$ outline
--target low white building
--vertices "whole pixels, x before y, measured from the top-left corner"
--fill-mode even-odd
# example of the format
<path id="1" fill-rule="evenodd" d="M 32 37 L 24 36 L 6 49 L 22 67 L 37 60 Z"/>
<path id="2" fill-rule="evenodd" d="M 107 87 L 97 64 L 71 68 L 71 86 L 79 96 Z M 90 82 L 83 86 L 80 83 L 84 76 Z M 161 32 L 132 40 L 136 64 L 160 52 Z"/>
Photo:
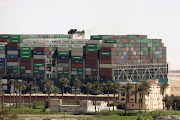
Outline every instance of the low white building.
<path id="1" fill-rule="evenodd" d="M 62 105 L 62 100 L 60 99 L 51 99 L 50 102 L 50 112 L 95 112 L 95 106 L 91 100 L 84 100 L 80 102 L 80 105 Z M 109 107 L 108 107 L 106 102 L 102 101 L 97 101 L 96 104 L 96 111 L 107 110 L 109 109 Z M 113 110 L 113 107 L 110 107 L 110 111 L 111 110 Z M 116 106 L 114 106 L 114 107 L 116 111 Z"/>

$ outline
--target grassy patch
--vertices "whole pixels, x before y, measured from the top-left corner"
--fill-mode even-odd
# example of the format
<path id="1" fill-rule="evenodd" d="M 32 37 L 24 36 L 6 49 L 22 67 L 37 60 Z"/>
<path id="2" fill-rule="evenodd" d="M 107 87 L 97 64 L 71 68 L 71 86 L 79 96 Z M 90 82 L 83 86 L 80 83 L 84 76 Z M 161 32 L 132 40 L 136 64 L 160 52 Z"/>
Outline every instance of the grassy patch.
<path id="1" fill-rule="evenodd" d="M 135 116 L 121 116 L 117 115 L 103 116 L 102 115 L 94 117 L 97 119 L 108 120 L 135 120 L 139 117 Z M 152 120 L 154 119 L 150 116 L 141 116 L 142 119 L 147 119 Z"/>

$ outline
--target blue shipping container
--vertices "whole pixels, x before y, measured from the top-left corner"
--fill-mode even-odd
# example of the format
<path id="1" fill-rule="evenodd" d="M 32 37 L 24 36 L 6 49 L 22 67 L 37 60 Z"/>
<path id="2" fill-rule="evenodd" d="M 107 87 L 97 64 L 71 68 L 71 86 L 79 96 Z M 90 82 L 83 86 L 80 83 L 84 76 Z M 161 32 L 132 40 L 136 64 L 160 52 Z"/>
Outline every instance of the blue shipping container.
<path id="1" fill-rule="evenodd" d="M 83 68 L 77 68 L 77 71 L 83 71 Z"/>
<path id="2" fill-rule="evenodd" d="M 83 60 L 72 60 L 71 63 L 74 64 L 83 64 Z"/>
<path id="3" fill-rule="evenodd" d="M 39 74 L 44 74 L 45 72 L 45 70 L 39 70 Z"/>
<path id="4" fill-rule="evenodd" d="M 18 55 L 7 55 L 7 58 L 18 58 Z"/>
<path id="5" fill-rule="evenodd" d="M 0 66 L 0 69 L 5 69 L 5 66 Z"/>
<path id="6" fill-rule="evenodd" d="M 69 56 L 66 56 L 58 55 L 58 59 L 67 60 L 69 59 Z"/>
<path id="7" fill-rule="evenodd" d="M 140 47 L 140 43 L 136 43 L 136 47 Z"/>
<path id="8" fill-rule="evenodd" d="M 19 47 L 7 47 L 7 50 L 15 50 L 15 51 L 19 50 Z"/>
<path id="9" fill-rule="evenodd" d="M 46 55 L 46 52 L 44 51 L 33 51 L 33 54 L 36 55 Z"/>
<path id="10" fill-rule="evenodd" d="M 7 69 L 13 69 L 13 66 L 7 66 Z"/>
<path id="11" fill-rule="evenodd" d="M 116 60 L 116 64 L 121 64 L 121 60 Z"/>
<path id="12" fill-rule="evenodd" d="M 0 62 L 5 62 L 5 58 L 0 58 Z"/>

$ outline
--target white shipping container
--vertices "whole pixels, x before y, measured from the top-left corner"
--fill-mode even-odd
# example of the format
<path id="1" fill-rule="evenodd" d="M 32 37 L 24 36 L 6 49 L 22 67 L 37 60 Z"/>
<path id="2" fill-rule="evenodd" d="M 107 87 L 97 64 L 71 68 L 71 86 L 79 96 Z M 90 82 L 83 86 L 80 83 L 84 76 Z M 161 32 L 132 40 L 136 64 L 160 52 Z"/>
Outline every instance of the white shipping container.
<path id="1" fill-rule="evenodd" d="M 7 66 L 18 66 L 18 62 L 7 62 Z"/>
<path id="2" fill-rule="evenodd" d="M 126 55 L 126 52 L 124 52 L 124 55 Z"/>
<path id="3" fill-rule="evenodd" d="M 39 67 L 39 70 L 45 70 L 45 67 Z"/>
<path id="4" fill-rule="evenodd" d="M 4 46 L 8 43 L 5 42 L 0 42 L 0 46 Z"/>
<path id="5" fill-rule="evenodd" d="M 102 44 L 102 40 L 88 40 L 87 43 L 90 44 Z"/>
<path id="6" fill-rule="evenodd" d="M 58 48 L 69 48 L 69 44 L 58 44 Z"/>
<path id="7" fill-rule="evenodd" d="M 44 43 L 36 43 L 32 46 L 37 47 L 45 47 L 47 45 Z"/>
<path id="8" fill-rule="evenodd" d="M 129 48 L 127 46 L 126 51 L 129 51 Z"/>
<path id="9" fill-rule="evenodd" d="M 141 55 L 143 55 L 143 51 L 141 51 Z"/>
<path id="10" fill-rule="evenodd" d="M 139 58 L 138 61 L 139 64 L 141 62 Z"/>
<path id="11" fill-rule="evenodd" d="M 34 39 L 23 39 L 23 43 L 33 43 L 34 41 Z"/>
<path id="12" fill-rule="evenodd" d="M 34 41 L 37 43 L 47 43 L 47 39 L 38 39 Z"/>
<path id="13" fill-rule="evenodd" d="M 2 79 L 2 84 L 7 84 L 7 79 Z"/>
<path id="14" fill-rule="evenodd" d="M 71 48 L 71 51 L 74 52 L 83 52 L 83 48 Z"/>
<path id="15" fill-rule="evenodd" d="M 112 68 L 112 65 L 114 64 L 100 64 L 100 68 Z"/>
<path id="16" fill-rule="evenodd" d="M 14 55 L 18 55 L 18 51 L 7 51 L 7 54 Z"/>
<path id="17" fill-rule="evenodd" d="M 0 54 L 0 58 L 5 58 L 5 54 Z"/>
<path id="18" fill-rule="evenodd" d="M 58 51 L 69 51 L 69 48 L 68 47 L 66 48 L 67 47 L 61 48 L 58 47 Z"/>
<path id="19" fill-rule="evenodd" d="M 148 43 L 148 47 L 152 47 L 152 43 Z"/>
<path id="20" fill-rule="evenodd" d="M 33 43 L 22 43 L 21 42 L 20 47 L 32 47 L 33 45 Z"/>
<path id="21" fill-rule="evenodd" d="M 74 38 L 73 43 L 78 44 L 85 44 L 86 43 L 86 39 L 82 39 L 78 40 L 79 39 L 75 39 Z"/>
<path id="22" fill-rule="evenodd" d="M 108 43 L 104 43 L 103 42 L 102 47 L 117 47 L 117 44 Z"/>
<path id="23" fill-rule="evenodd" d="M 47 55 L 33 55 L 33 59 L 47 59 Z"/>
<path id="24" fill-rule="evenodd" d="M 0 54 L 5 54 L 5 50 L 0 50 Z"/>
<path id="25" fill-rule="evenodd" d="M 57 66 L 60 67 L 69 67 L 69 64 L 65 63 L 58 63 Z"/>
<path id="26" fill-rule="evenodd" d="M 77 71 L 71 71 L 72 76 L 73 75 L 77 75 Z"/>
<path id="27" fill-rule="evenodd" d="M 73 39 L 63 39 L 65 40 L 61 40 L 60 43 L 65 44 L 71 44 L 72 40 Z"/>
<path id="28" fill-rule="evenodd" d="M 85 71 L 87 72 L 91 72 L 91 68 L 86 68 Z"/>
<path id="29" fill-rule="evenodd" d="M 133 55 L 136 55 L 136 51 L 135 52 L 134 50 Z"/>
<path id="30" fill-rule="evenodd" d="M 131 51 L 134 51 L 134 47 L 131 47 Z"/>
<path id="31" fill-rule="evenodd" d="M 83 44 L 72 44 L 72 48 L 83 48 Z"/>
<path id="32" fill-rule="evenodd" d="M 26 70 L 26 73 L 31 73 L 31 70 Z"/>
<path id="33" fill-rule="evenodd" d="M 71 52 L 71 55 L 74 56 L 83 56 L 83 52 Z"/>
<path id="34" fill-rule="evenodd" d="M 57 70 L 62 71 L 63 71 L 63 67 L 57 67 Z"/>

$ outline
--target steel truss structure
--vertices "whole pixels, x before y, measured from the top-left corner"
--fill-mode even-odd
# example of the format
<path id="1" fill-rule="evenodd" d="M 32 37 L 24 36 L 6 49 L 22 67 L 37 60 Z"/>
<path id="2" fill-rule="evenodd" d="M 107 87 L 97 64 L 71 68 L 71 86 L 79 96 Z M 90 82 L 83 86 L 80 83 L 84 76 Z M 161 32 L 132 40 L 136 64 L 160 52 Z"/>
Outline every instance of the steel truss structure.
<path id="1" fill-rule="evenodd" d="M 113 78 L 115 81 L 128 80 L 132 80 L 149 79 L 154 79 L 167 78 L 168 72 L 168 64 L 166 63 L 164 64 L 136 64 L 120 65 L 116 65 L 118 64 L 113 65 L 112 74 Z"/>

